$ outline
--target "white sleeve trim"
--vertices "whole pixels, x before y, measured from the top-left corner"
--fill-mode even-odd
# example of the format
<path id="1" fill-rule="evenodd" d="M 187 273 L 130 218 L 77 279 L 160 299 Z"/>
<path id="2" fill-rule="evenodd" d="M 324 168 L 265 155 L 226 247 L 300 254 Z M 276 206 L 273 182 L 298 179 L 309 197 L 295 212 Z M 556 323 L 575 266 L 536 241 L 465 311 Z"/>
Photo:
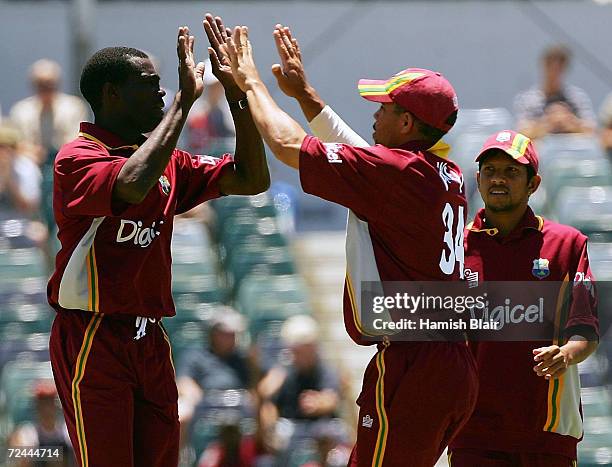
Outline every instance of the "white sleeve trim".
<path id="1" fill-rule="evenodd" d="M 309 123 L 310 128 L 314 135 L 324 142 L 336 142 L 358 147 L 367 147 L 372 146 L 348 126 L 327 104 L 322 111 Z"/>

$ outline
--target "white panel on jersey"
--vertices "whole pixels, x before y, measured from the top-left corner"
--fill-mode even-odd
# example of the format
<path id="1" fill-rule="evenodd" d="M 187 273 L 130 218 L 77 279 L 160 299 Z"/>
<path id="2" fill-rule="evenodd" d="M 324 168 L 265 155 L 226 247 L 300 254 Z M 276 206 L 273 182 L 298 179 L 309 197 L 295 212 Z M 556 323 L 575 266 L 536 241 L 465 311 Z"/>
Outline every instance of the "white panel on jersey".
<path id="1" fill-rule="evenodd" d="M 77 309 L 90 311 L 89 300 L 88 268 L 87 257 L 94 242 L 95 236 L 98 228 L 106 217 L 96 217 L 92 222 L 90 227 L 79 242 L 73 252 L 64 271 L 62 278 L 60 282 L 58 301 L 60 306 L 66 309 Z"/>

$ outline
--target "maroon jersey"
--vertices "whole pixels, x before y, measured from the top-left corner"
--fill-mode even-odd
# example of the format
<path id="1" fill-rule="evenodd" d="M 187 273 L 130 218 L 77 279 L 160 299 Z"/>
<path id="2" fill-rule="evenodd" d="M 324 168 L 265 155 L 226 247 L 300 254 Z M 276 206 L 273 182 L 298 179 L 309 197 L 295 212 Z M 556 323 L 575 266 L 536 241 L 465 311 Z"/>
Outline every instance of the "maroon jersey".
<path id="1" fill-rule="evenodd" d="M 108 314 L 118 313 L 155 318 L 175 315 L 171 292 L 171 258 L 170 245 L 174 215 L 182 213 L 207 200 L 220 196 L 218 181 L 225 167 L 234 163 L 230 155 L 215 159 L 209 156 L 194 156 L 175 149 L 159 181 L 140 204 L 112 203 L 113 186 L 121 168 L 139 145 L 126 145 L 116 136 L 93 124 L 82 123 L 80 137 L 62 147 L 55 160 L 53 205 L 61 248 L 56 257 L 56 268 L 48 285 L 48 302 L 56 309 L 77 309 Z"/>
<path id="2" fill-rule="evenodd" d="M 302 145 L 300 155 L 300 176 L 303 191 L 350 208 L 346 243 L 347 269 L 344 293 L 344 320 L 347 331 L 353 340 L 360 344 L 371 344 L 362 337 L 369 333 L 361 319 L 361 282 L 366 281 L 443 281 L 463 278 L 463 230 L 467 210 L 461 171 L 453 162 L 427 151 L 429 145 L 419 142 L 412 142 L 394 150 L 380 145 L 362 148 L 336 143 L 322 143 L 319 139 L 307 136 Z"/>
<path id="3" fill-rule="evenodd" d="M 451 444 L 451 448 L 486 448 L 493 451 L 524 452 L 559 454 L 572 458 L 576 458 L 576 446 L 583 433 L 580 403 L 580 388 L 578 371 L 576 365 L 571 366 L 563 376 L 548 381 L 534 372 L 533 349 L 555 344 L 562 345 L 562 341 L 532 342 L 471 342 L 470 346 L 476 359 L 479 372 L 479 394 L 476 407 L 470 420 Z M 465 276 L 478 277 L 478 281 L 556 281 L 560 283 L 567 280 L 572 288 L 572 303 L 569 308 L 566 322 L 561 326 L 565 337 L 586 333 L 595 337 L 598 333 L 595 290 L 587 253 L 587 238 L 574 228 L 549 221 L 537 216 L 528 208 L 519 225 L 506 237 L 500 238 L 496 229 L 484 226 L 484 209 L 478 213 L 473 223 L 468 226 L 466 240 Z"/>

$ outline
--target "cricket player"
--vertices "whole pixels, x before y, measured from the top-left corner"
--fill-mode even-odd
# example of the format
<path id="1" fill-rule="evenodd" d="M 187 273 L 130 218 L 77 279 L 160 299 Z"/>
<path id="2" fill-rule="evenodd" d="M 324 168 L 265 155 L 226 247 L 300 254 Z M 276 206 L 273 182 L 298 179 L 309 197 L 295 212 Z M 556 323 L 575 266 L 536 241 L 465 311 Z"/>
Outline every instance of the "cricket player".
<path id="1" fill-rule="evenodd" d="M 329 144 L 309 135 L 273 102 L 255 67 L 247 27 L 236 27 L 232 36 L 224 38 L 235 80 L 246 94 L 254 120 L 263 138 L 278 159 L 299 171 L 303 191 L 350 208 L 347 231 L 347 270 L 344 299 L 344 321 L 349 334 L 358 344 L 370 344 L 361 319 L 361 281 L 417 280 L 440 281 L 458 280 L 463 274 L 463 227 L 466 205 L 460 169 L 452 162 L 431 149 L 456 121 L 457 97 L 450 83 L 438 73 L 422 69 L 407 69 L 384 81 L 362 80 L 359 87 L 363 97 L 381 104 L 374 116 L 374 146 L 344 144 L 340 140 Z M 385 335 L 379 340 L 377 352 L 365 372 L 362 392 L 357 402 L 360 408 L 357 442 L 351 457 L 351 466 L 433 466 L 449 440 L 470 415 L 476 398 L 477 384 L 473 359 L 465 343 L 392 343 Z"/>
<path id="2" fill-rule="evenodd" d="M 179 428 L 175 376 L 170 346 L 160 319 L 176 314 L 171 294 L 171 259 L 170 246 L 174 216 L 207 200 L 230 194 L 256 194 L 269 188 L 269 175 L 262 141 L 253 122 L 243 92 L 234 84 L 229 67 L 221 67 L 214 48 L 209 49 L 214 74 L 223 83 L 236 128 L 236 152 L 218 159 L 207 156 L 194 156 L 174 148 L 193 102 L 202 94 L 204 65 L 194 61 L 194 38 L 185 26 L 178 30 L 179 90 L 165 115 L 159 76 L 147 54 L 133 48 L 113 47 L 97 51 L 85 65 L 79 84 L 95 115 L 95 123 L 82 123 L 78 138 L 62 147 L 54 164 L 54 212 L 61 246 L 48 287 L 48 301 L 57 311 L 50 338 L 51 363 L 69 432 L 80 467 L 176 467 L 178 463 Z"/>
<path id="3" fill-rule="evenodd" d="M 528 204 L 529 198 L 537 189 L 541 181 L 538 171 L 538 156 L 532 142 L 522 134 L 508 130 L 497 133 L 488 138 L 476 159 L 479 165 L 477 176 L 478 187 L 485 205 L 467 227 L 465 266 L 481 281 L 554 281 L 567 284 L 571 289 L 572 302 L 565 322 L 559 323 L 560 330 L 553 342 L 469 342 L 478 364 L 480 388 L 477 404 L 472 416 L 453 441 L 449 450 L 449 462 L 452 467 L 565 467 L 576 466 L 576 447 L 583 434 L 580 398 L 580 383 L 577 365 L 595 351 L 599 333 L 594 279 L 589 266 L 586 237 L 574 228 L 552 222 L 534 214 Z"/>

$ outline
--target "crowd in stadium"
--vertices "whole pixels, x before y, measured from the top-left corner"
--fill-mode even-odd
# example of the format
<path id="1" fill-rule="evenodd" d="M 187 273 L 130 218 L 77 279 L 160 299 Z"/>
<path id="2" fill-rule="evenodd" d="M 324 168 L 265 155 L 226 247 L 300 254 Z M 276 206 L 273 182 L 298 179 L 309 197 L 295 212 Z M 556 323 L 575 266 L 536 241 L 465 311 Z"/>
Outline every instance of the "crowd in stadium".
<path id="1" fill-rule="evenodd" d="M 178 315 L 166 321 L 173 347 L 181 425 L 181 464 L 208 467 L 227 465 L 257 466 L 345 466 L 348 460 L 354 435 L 346 404 L 348 382 L 340 370 L 318 357 L 318 325 L 311 315 L 307 291 L 291 253 L 290 240 L 278 217 L 279 198 L 272 193 L 237 199 L 220 199 L 179 217 L 173 246 L 173 289 Z M 47 58 L 34 62 L 29 70 L 32 93 L 0 116 L 0 277 L 0 384 L 0 437 L 7 446 L 64 446 L 64 466 L 75 465 L 51 376 L 46 343 L 53 313 L 47 308 L 43 284 L 53 268 L 57 244 L 52 205 L 53 161 L 59 148 L 77 135 L 80 122 L 92 118 L 82 98 L 61 92 L 61 66 Z M 473 162 L 484 135 L 512 126 L 533 139 L 540 149 L 542 169 L 550 178 L 536 204 L 549 215 L 579 228 L 593 241 L 592 260 L 596 277 L 612 279 L 612 231 L 612 94 L 601 104 L 598 116 L 587 92 L 565 81 L 572 54 L 561 44 L 542 51 L 540 84 L 517 94 L 510 113 L 491 114 L 487 109 L 467 111 L 464 121 L 460 111 L 456 128 L 450 136 L 467 179 L 476 171 Z M 221 85 L 210 72 L 203 77 L 207 90 L 192 110 L 180 143 L 193 154 L 219 155 L 232 151 L 235 132 Z M 609 375 L 595 371 L 584 376 L 589 394 L 612 382 Z M 582 170 L 569 158 L 553 160 L 561 148 L 584 162 Z M 583 217 L 567 211 L 575 202 L 587 207 Z M 478 195 L 472 182 L 468 182 L 470 202 Z M 19 466 L 38 465 L 24 460 Z"/>

